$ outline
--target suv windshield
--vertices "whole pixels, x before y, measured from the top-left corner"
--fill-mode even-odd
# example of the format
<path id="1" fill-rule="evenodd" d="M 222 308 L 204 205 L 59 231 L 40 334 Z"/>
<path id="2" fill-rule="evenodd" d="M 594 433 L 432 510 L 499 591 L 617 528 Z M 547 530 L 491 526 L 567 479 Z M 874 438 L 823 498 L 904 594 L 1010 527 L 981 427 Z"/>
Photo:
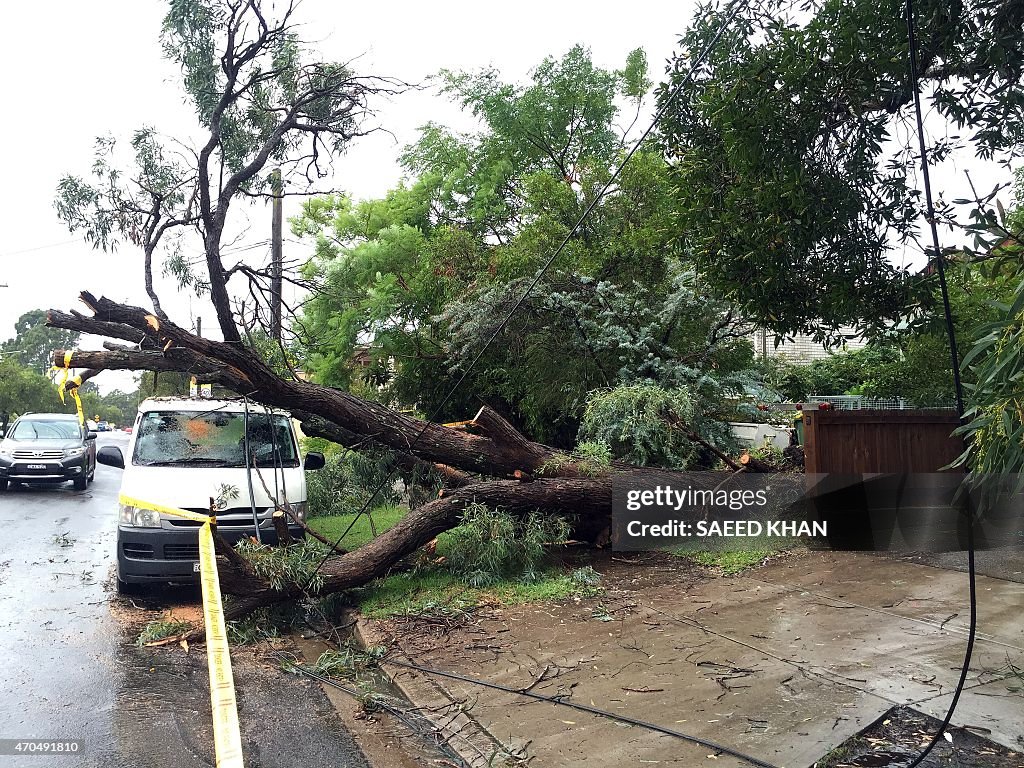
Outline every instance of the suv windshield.
<path id="1" fill-rule="evenodd" d="M 82 435 L 79 423 L 75 420 L 20 419 L 13 427 L 6 438 L 13 440 L 59 440 L 63 441 L 81 439 Z"/>
<path id="2" fill-rule="evenodd" d="M 220 467 L 245 467 L 244 414 L 235 412 L 197 412 L 165 411 L 144 413 L 139 423 L 133 460 L 136 465 L 160 466 L 181 465 Z M 288 416 L 249 413 L 249 451 L 253 467 L 298 467 L 297 453 Z"/>

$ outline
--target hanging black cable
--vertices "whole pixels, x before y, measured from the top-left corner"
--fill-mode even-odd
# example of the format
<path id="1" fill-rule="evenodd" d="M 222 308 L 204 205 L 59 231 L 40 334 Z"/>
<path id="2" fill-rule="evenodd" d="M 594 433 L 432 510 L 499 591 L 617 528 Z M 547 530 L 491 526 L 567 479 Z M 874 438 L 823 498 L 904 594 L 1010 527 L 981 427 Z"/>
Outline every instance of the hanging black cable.
<path id="1" fill-rule="evenodd" d="M 772 764 L 710 740 L 671 729 L 663 726 L 584 704 L 577 703 L 560 696 L 547 696 L 522 688 L 517 689 L 451 672 L 435 669 L 401 661 L 385 659 L 381 663 L 399 666 L 488 688 L 570 708 L 618 721 L 690 742 L 722 754 L 730 755 L 759 768 L 777 768 Z"/>
<path id="2" fill-rule="evenodd" d="M 906 5 L 910 73 L 921 161 L 922 175 L 926 206 L 926 217 L 931 231 L 933 252 L 932 257 L 938 275 L 951 359 L 957 412 L 962 422 L 964 414 L 964 405 L 959 356 L 945 272 L 944 258 L 939 239 L 930 181 L 929 164 L 923 123 L 915 32 L 915 13 L 913 0 L 907 0 Z M 947 712 L 938 730 L 930 742 L 921 753 L 907 768 L 914 768 L 921 764 L 942 737 L 948 727 L 965 684 L 973 652 L 977 625 L 977 600 L 976 585 L 973 511 L 968 500 L 965 506 L 966 519 L 970 611 L 969 631 L 961 673 Z"/>
<path id="3" fill-rule="evenodd" d="M 307 666 L 301 665 L 279 653 L 272 654 L 281 664 L 284 669 L 305 676 L 346 693 L 358 701 L 365 697 L 365 692 L 347 686 L 328 676 L 322 675 Z M 425 739 L 429 738 L 430 730 L 424 726 L 430 722 L 421 715 L 415 714 L 395 705 L 388 700 L 377 697 L 374 702 L 405 725 L 411 733 Z M 435 738 L 430 740 L 431 744 L 440 751 L 453 765 L 468 768 L 468 763 L 448 743 L 448 739 Z M 426 722 L 422 724 L 416 720 L 423 720 Z"/>
<path id="4" fill-rule="evenodd" d="M 538 271 L 531 283 L 505 316 L 456 382 L 426 420 L 423 427 L 406 449 L 411 451 L 447 403 L 464 382 L 486 351 L 496 339 L 532 292 L 619 176 L 624 168 L 666 113 L 684 87 L 691 81 L 728 27 L 745 0 L 731 0 L 720 26 L 706 46 L 693 61 L 685 77 L 669 92 L 660 108 L 648 126 L 610 176 L 548 259 Z M 397 465 L 393 465 L 377 486 L 335 543 L 335 550 L 358 520 L 366 511 L 384 485 L 393 478 Z M 329 551 L 319 562 L 302 591 L 306 590 L 330 555 Z"/>
<path id="5" fill-rule="evenodd" d="M 243 447 L 245 455 L 245 466 L 249 500 L 257 541 L 262 542 L 262 538 L 260 528 L 260 523 L 256 507 L 253 482 L 252 477 L 252 458 L 250 455 L 250 443 L 249 436 L 250 423 L 248 402 L 247 397 L 243 397 L 244 414 L 243 423 Z"/>

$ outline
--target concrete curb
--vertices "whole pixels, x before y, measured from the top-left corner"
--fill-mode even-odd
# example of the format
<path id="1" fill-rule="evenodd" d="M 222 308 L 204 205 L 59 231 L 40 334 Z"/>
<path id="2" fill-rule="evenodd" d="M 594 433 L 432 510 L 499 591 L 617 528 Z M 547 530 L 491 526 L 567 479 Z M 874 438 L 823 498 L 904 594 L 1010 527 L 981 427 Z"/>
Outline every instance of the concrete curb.
<path id="1" fill-rule="evenodd" d="M 392 684 L 410 701 L 419 714 L 427 718 L 437 730 L 440 737 L 472 768 L 488 768 L 493 765 L 493 756 L 505 753 L 505 745 L 463 708 L 464 702 L 455 699 L 440 685 L 428 676 L 411 669 L 393 667 L 387 670 L 381 670 Z M 381 645 L 391 648 L 389 655 L 396 660 L 407 663 L 413 662 L 395 641 L 381 632 L 369 621 L 359 616 L 353 628 L 355 640 L 364 648 Z"/>

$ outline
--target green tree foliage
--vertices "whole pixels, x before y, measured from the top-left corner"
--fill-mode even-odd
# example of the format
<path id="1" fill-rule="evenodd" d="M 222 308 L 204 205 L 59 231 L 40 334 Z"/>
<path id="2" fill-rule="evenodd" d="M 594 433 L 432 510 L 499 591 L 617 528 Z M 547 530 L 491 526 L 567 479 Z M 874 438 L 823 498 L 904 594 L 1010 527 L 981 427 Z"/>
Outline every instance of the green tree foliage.
<path id="1" fill-rule="evenodd" d="M 68 410 L 67 406 L 62 405 L 53 384 L 49 378 L 38 372 L 22 365 L 12 357 L 0 358 L 0 422 L 6 413 L 10 419 L 27 412 L 62 412 Z"/>
<path id="2" fill-rule="evenodd" d="M 865 348 L 831 355 L 825 359 L 803 364 L 783 362 L 767 366 L 766 380 L 787 399 L 801 401 L 812 395 L 862 395 L 874 398 L 902 398 L 919 407 L 951 405 L 955 400 L 948 338 L 943 316 L 932 310 L 921 309 L 899 328 L 873 339 Z M 950 299 L 961 362 L 979 337 L 980 328 L 995 321 L 999 315 L 999 302 L 1009 302 L 1015 287 L 1015 278 L 1005 270 L 961 260 L 950 264 L 947 273 Z M 971 371 L 965 370 L 963 376 L 969 384 L 973 379 Z M 938 294 L 937 280 L 932 279 L 932 289 Z M 934 307 L 939 301 L 937 294 L 931 302 Z"/>
<path id="3" fill-rule="evenodd" d="M 853 322 L 868 326 L 896 322 L 921 299 L 914 281 L 887 258 L 892 248 L 915 236 L 921 221 L 921 196 L 916 190 L 914 133 L 900 129 L 912 110 L 904 4 L 898 0 L 813 0 L 798 7 L 783 0 L 738 3 L 739 13 L 692 82 L 682 85 L 689 65 L 724 22 L 728 11 L 711 3 L 698 11 L 659 93 L 663 102 L 677 85 L 682 88 L 661 128 L 679 195 L 679 234 L 704 274 L 725 297 L 738 301 L 749 316 L 782 333 L 809 331 L 822 337 L 833 336 L 840 325 Z M 1017 0 L 980 0 L 968 3 L 927 0 L 917 3 L 917 25 L 926 106 L 957 127 L 976 152 L 983 156 L 1019 150 L 1024 134 L 1022 73 L 1024 68 L 1023 8 Z M 931 160 L 941 159 L 961 140 L 952 134 L 933 143 Z"/>
<path id="4" fill-rule="evenodd" d="M 968 448 L 962 459 L 969 468 L 981 474 L 1024 473 L 1024 344 L 1024 269 L 1021 265 L 1024 239 L 1018 234 L 1012 237 L 1004 237 L 986 267 L 991 271 L 1002 274 L 1014 287 L 1007 301 L 993 303 L 994 320 L 976 330 L 977 341 L 964 359 L 971 381 L 967 392 L 968 408 L 965 427 L 961 430 L 967 439 Z M 1003 229 L 1016 233 L 1024 232 L 1024 169 L 1017 173 L 1017 209 L 1007 217 Z"/>
<path id="5" fill-rule="evenodd" d="M 443 74 L 444 90 L 479 120 L 480 131 L 465 135 L 431 123 L 402 157 L 410 180 L 381 199 L 356 203 L 342 196 L 312 200 L 293 224 L 295 233 L 316 239 L 316 254 L 306 271 L 324 287 L 309 303 L 303 324 L 311 367 L 319 379 L 433 414 L 442 398 L 478 355 L 484 354 L 455 398 L 437 416 L 442 420 L 466 418 L 484 401 L 498 409 L 534 438 L 565 446 L 572 445 L 590 391 L 651 379 L 667 387 L 694 386 L 710 372 L 723 375 L 749 366 L 752 353 L 740 318 L 713 295 L 671 239 L 674 205 L 667 164 L 655 152 L 638 152 L 580 230 L 571 237 L 556 263 L 503 329 L 498 324 L 524 295 L 534 276 L 609 178 L 629 142 L 617 125 L 636 120 L 649 87 L 642 51 L 632 52 L 621 72 L 595 68 L 586 49 L 576 46 L 560 59 L 545 59 L 524 86 L 503 82 L 494 71 Z M 368 355 L 370 365 L 356 365 L 357 353 Z"/>
<path id="6" fill-rule="evenodd" d="M 76 332 L 46 327 L 46 311 L 40 309 L 23 313 L 15 323 L 15 337 L 0 344 L 0 357 L 4 358 L 11 357 L 21 365 L 29 368 L 38 373 L 48 371 L 52 366 L 52 352 L 61 349 L 72 349 L 77 345 L 80 334 Z"/>

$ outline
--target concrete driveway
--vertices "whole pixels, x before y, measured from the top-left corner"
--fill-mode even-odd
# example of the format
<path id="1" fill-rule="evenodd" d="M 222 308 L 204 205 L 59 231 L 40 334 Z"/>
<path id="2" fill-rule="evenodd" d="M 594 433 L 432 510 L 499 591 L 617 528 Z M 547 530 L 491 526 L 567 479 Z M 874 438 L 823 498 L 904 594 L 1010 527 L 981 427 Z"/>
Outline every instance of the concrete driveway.
<path id="1" fill-rule="evenodd" d="M 0 739 L 82 739 L 82 753 L 54 758 L 0 756 L 0 766 L 34 766 L 190 768 L 213 765 L 206 658 L 200 645 L 189 651 L 136 648 L 122 618 L 136 609 L 112 595 L 110 584 L 115 542 L 119 470 L 101 466 L 89 490 L 77 493 L 69 485 L 38 488 L 17 487 L 0 495 L 0 629 L 4 650 L 4 671 L 0 685 Z M 250 661 L 243 653 L 233 658 L 247 766 L 365 766 L 366 762 L 320 688 Z M 99 445 L 127 445 L 127 434 L 100 434 Z"/>
<path id="2" fill-rule="evenodd" d="M 967 631 L 967 580 L 963 573 L 872 554 L 801 552 L 733 577 L 709 578 L 707 573 L 666 556 L 617 557 L 598 565 L 607 590 L 602 596 L 566 603 L 487 608 L 440 638 L 432 627 L 383 622 L 367 626 L 373 642 L 394 638 L 412 661 L 430 668 L 587 705 L 708 739 L 785 768 L 809 766 L 895 706 L 906 705 L 940 718 L 946 713 L 962 663 Z M 741 766 L 747 763 L 705 747 L 560 706 L 396 666 L 386 667 L 415 703 L 447 714 L 464 708 L 492 740 L 527 753 L 533 767 L 581 765 L 608 768 L 630 765 Z M 1024 696 L 1018 671 L 1024 668 L 1024 584 L 982 575 L 978 578 L 979 632 L 967 684 L 952 722 L 1019 753 L 1024 749 Z"/>

